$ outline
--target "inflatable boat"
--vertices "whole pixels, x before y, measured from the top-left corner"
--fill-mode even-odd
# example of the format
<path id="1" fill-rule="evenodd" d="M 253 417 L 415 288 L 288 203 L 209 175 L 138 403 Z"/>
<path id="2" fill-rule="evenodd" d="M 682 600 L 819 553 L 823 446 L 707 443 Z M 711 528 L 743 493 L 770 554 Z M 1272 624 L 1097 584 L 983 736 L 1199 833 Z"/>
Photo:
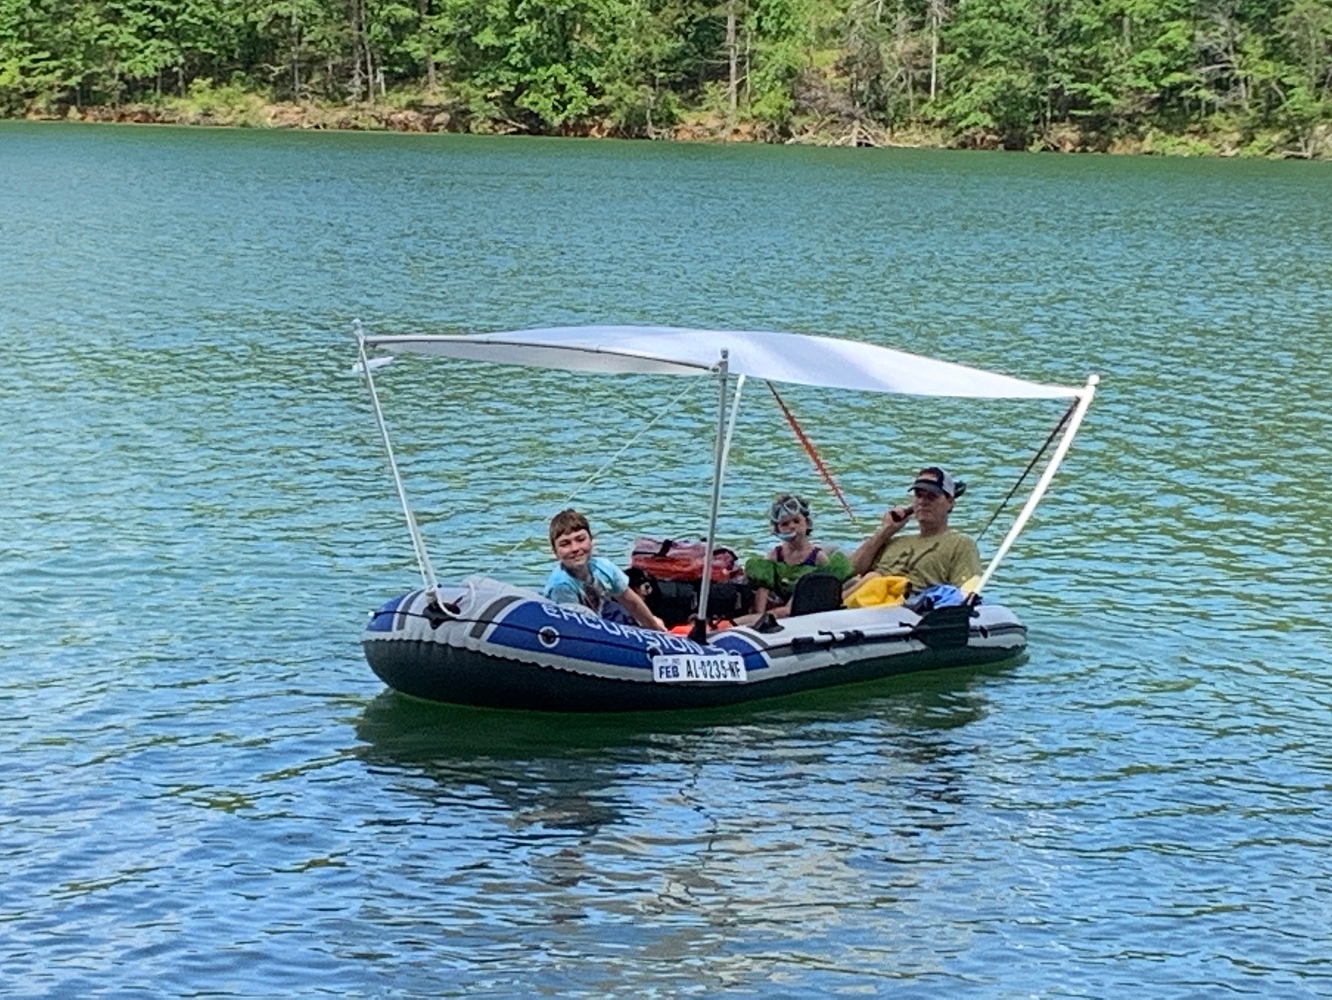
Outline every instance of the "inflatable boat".
<path id="1" fill-rule="evenodd" d="M 1019 656 L 1026 647 L 1026 628 L 1010 611 L 997 605 L 943 607 L 919 615 L 903 606 L 832 610 L 776 620 L 764 631 L 738 626 L 708 633 L 704 642 L 608 621 L 583 608 L 555 604 L 533 592 L 485 578 L 470 578 L 455 586 L 441 585 L 436 593 L 418 589 L 390 601 L 373 614 L 361 639 L 371 668 L 392 689 L 427 700 L 485 706 L 557 711 L 629 711 L 710 707 L 943 667 L 994 663 Z"/>
<path id="2" fill-rule="evenodd" d="M 391 688 L 414 697 L 447 703 L 567 712 L 678 709 L 724 705 L 918 671 L 1010 661 L 1026 650 L 1026 629 L 1012 612 L 981 597 L 985 587 L 1050 484 L 1094 396 L 1096 375 L 1079 388 L 1042 384 L 855 341 L 800 334 L 606 326 L 547 328 L 490 334 L 366 336 L 356 323 L 359 357 L 355 370 L 365 378 L 420 572 L 422 586 L 384 604 L 371 617 L 361 639 L 370 668 Z M 998 399 L 1072 400 L 1027 473 L 1061 431 L 1057 446 L 1007 534 L 964 602 L 917 612 L 903 605 L 842 609 L 837 584 L 827 602 L 791 616 L 744 627 L 708 628 L 715 572 L 702 573 L 689 635 L 657 632 L 608 621 L 581 607 L 555 604 L 532 591 L 481 576 L 448 585 L 437 580 L 395 459 L 373 375 L 400 355 L 425 355 L 589 373 L 712 377 L 718 381 L 718 410 L 714 431 L 711 499 L 702 553 L 715 553 L 719 504 L 740 395 L 746 378 L 864 392 Z M 683 512 L 665 511 L 675 521 Z"/>

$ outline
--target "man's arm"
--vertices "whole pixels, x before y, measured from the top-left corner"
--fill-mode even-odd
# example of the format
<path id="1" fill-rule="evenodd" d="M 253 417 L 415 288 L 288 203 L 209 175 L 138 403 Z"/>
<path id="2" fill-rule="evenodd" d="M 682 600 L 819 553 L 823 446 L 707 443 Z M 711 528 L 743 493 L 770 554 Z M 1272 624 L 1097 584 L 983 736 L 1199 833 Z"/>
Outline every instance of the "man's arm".
<path id="1" fill-rule="evenodd" d="M 910 507 L 898 507 L 885 512 L 882 523 L 878 529 L 856 548 L 851 557 L 852 567 L 857 575 L 862 575 L 872 569 L 876 559 L 887 543 L 907 522 L 913 512 Z"/>

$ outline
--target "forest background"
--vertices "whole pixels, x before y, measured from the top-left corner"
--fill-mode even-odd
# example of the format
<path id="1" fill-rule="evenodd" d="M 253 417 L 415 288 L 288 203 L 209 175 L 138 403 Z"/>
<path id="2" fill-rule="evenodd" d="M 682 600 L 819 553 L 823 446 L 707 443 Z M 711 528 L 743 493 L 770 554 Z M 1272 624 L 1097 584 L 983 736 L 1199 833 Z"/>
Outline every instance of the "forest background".
<path id="1" fill-rule="evenodd" d="M 1332 0 L 696 0 L 0 0 L 0 116 L 414 130 L 1038 149 L 1230 153 L 1332 158 Z"/>

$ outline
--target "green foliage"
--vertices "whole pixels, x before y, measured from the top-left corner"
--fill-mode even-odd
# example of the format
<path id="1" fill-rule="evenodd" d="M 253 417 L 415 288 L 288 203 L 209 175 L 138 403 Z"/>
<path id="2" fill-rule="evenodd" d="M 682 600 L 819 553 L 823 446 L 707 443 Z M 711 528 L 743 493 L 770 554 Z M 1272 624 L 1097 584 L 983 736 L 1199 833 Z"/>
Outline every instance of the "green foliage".
<path id="1" fill-rule="evenodd" d="M 945 129 L 959 140 L 1022 147 L 1080 136 L 1088 144 L 1121 138 L 1157 150 L 1190 151 L 1223 135 L 1227 146 L 1249 154 L 1324 155 L 1332 132 L 1332 0 L 0 0 L 0 114 L 58 113 L 65 105 L 176 101 L 202 115 L 256 117 L 240 93 L 284 100 L 410 102 L 447 107 L 454 125 L 476 130 L 651 135 L 710 109 L 716 119 L 750 124 L 749 133 L 777 138 L 812 120 L 911 130 Z M 733 58 L 736 106 L 731 114 Z"/>
<path id="2" fill-rule="evenodd" d="M 1029 135 L 1041 122 L 1050 47 L 1042 9 L 1024 0 L 974 0 L 959 7 L 956 17 L 944 33 L 948 51 L 941 61 L 942 75 L 948 83 L 948 98 L 943 106 L 943 116 L 960 132 L 976 131 L 997 134 L 1006 144 L 1025 148 Z"/>
<path id="3" fill-rule="evenodd" d="M 183 107 L 200 115 L 221 117 L 231 119 L 244 115 L 256 108 L 256 97 L 249 89 L 237 84 L 216 85 L 204 79 L 197 79 L 191 83 L 186 97 L 181 100 Z"/>
<path id="4" fill-rule="evenodd" d="M 689 75 L 687 50 L 690 25 L 685 6 L 678 3 L 649 3 L 642 0 L 631 0 L 613 7 L 615 16 L 607 16 L 603 27 L 601 111 L 616 129 L 627 134 L 655 134 L 656 129 L 670 126 L 678 120 L 682 105 L 681 93 L 688 89 Z"/>
<path id="5" fill-rule="evenodd" d="M 1130 132 L 1150 120 L 1169 120 L 1185 94 L 1193 93 L 1201 77 L 1193 70 L 1195 49 L 1186 0 L 1080 0 L 1066 11 L 1055 28 L 1064 43 L 1051 69 L 1052 99 L 1059 117 L 1082 121 L 1090 128 Z"/>
<path id="6" fill-rule="evenodd" d="M 1297 145 L 1301 155 L 1314 155 L 1314 137 L 1321 127 L 1326 131 L 1332 123 L 1332 0 L 1296 0 L 1277 21 L 1278 41 L 1284 44 L 1287 58 L 1281 62 L 1279 100 L 1271 117 L 1280 125 Z"/>
<path id="7" fill-rule="evenodd" d="M 351 27 L 342 9 L 332 7 L 326 0 L 246 0 L 241 6 L 243 22 L 238 28 L 245 71 L 267 81 L 277 95 L 287 99 L 301 100 L 315 94 L 331 97 L 341 94 L 351 48 Z"/>

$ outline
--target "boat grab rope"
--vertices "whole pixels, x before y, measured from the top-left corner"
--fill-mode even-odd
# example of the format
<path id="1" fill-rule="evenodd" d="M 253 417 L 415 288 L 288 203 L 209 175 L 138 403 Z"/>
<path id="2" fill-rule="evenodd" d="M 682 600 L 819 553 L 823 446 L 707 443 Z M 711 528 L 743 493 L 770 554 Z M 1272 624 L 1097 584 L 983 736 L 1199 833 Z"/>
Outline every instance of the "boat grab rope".
<path id="1" fill-rule="evenodd" d="M 858 629 L 848 630 L 839 634 L 832 631 L 822 631 L 812 636 L 793 636 L 785 643 L 777 643 L 755 651 L 770 654 L 786 645 L 796 653 L 843 646 L 885 644 L 907 641 L 923 633 L 935 630 L 937 626 L 923 625 L 918 622 L 879 632 L 868 632 Z M 382 617 L 414 618 L 425 621 L 433 629 L 446 622 L 455 624 L 493 626 L 532 636 L 539 636 L 549 625 L 540 628 L 492 618 L 470 617 L 453 613 L 451 608 L 458 605 L 449 605 L 450 611 L 436 609 L 433 614 L 429 605 L 424 612 L 402 609 L 374 611 L 370 616 L 372 621 Z M 607 638 L 597 640 L 597 645 L 613 649 L 631 652 L 651 652 L 640 645 Z M 987 630 L 981 629 L 980 634 L 985 635 Z"/>
<path id="2" fill-rule="evenodd" d="M 402 609 L 377 611 L 370 614 L 371 621 L 384 617 L 396 617 L 421 619 L 428 623 L 433 629 L 444 623 L 455 623 L 465 625 L 479 625 L 500 627 L 531 636 L 538 636 L 549 626 L 535 627 L 507 621 L 498 621 L 493 618 L 470 617 L 441 610 L 432 614 L 429 605 L 425 611 L 415 611 Z M 619 642 L 612 639 L 598 639 L 596 644 L 610 648 L 633 652 L 644 651 L 642 646 L 626 642 Z"/>
<path id="3" fill-rule="evenodd" d="M 774 386 L 771 381 L 766 381 L 767 386 L 797 438 L 811 459 L 817 471 L 833 492 L 853 524 L 858 522 L 842 491 L 831 474 L 818 451 Z"/>
<path id="4" fill-rule="evenodd" d="M 1076 399 L 1061 418 L 1007 494 L 1000 503 L 975 538 L 978 542 L 1020 488 L 1027 477 L 1076 410 L 1079 403 Z"/>

